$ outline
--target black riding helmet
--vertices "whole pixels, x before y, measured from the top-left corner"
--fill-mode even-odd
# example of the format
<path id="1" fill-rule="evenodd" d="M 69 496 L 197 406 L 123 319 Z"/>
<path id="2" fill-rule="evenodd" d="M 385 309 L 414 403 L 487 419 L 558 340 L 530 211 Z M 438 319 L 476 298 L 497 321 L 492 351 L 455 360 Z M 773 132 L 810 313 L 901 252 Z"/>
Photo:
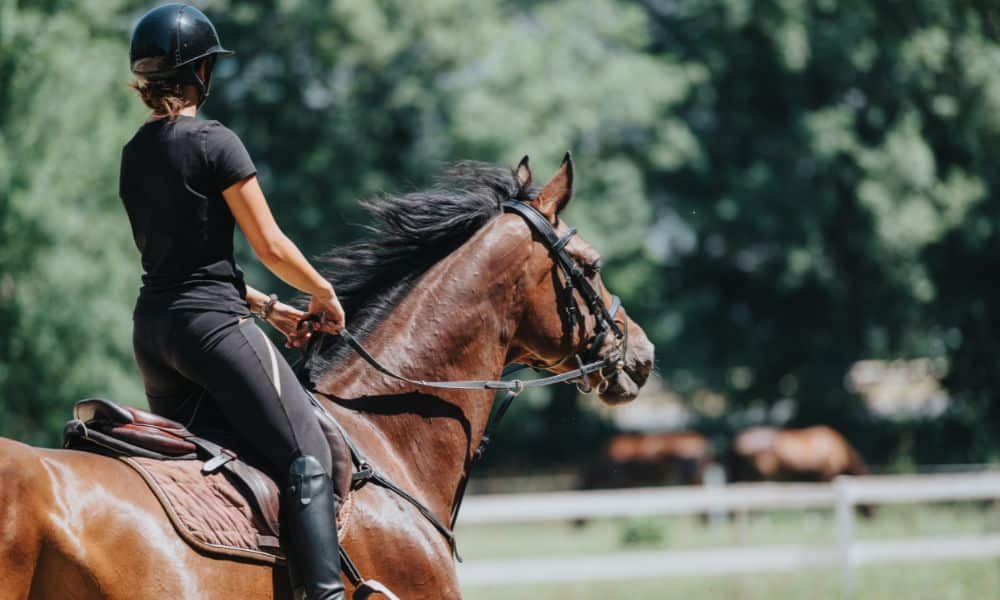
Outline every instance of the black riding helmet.
<path id="1" fill-rule="evenodd" d="M 216 57 L 233 55 L 232 51 L 223 48 L 215 28 L 207 16 L 195 7 L 178 3 L 170 3 L 152 9 L 139 20 L 133 32 L 130 45 L 131 72 L 144 84 L 149 81 L 172 81 L 197 85 L 200 89 L 202 102 L 209 95 L 210 77 L 203 81 L 197 74 L 198 65 L 205 59 L 214 61 Z"/>

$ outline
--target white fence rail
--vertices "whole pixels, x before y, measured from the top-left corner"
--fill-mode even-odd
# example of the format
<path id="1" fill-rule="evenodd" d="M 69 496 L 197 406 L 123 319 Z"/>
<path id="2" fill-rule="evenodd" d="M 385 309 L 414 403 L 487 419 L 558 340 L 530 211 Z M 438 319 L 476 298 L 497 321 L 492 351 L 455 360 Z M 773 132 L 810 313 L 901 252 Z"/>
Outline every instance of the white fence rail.
<path id="1" fill-rule="evenodd" d="M 1000 500 L 1000 471 L 945 475 L 843 477 L 830 484 L 789 484 L 771 483 L 723 485 L 711 487 L 685 487 L 476 496 L 467 498 L 460 520 L 463 525 L 647 516 L 821 508 L 835 509 L 839 545 L 835 546 L 776 546 L 645 552 L 565 558 L 535 557 L 515 560 L 471 562 L 460 566 L 459 575 L 465 585 L 508 582 L 510 573 L 517 572 L 519 581 L 535 583 L 609 579 L 786 571 L 842 564 L 845 596 L 853 595 L 856 567 L 863 564 L 1000 557 L 1000 534 L 945 538 L 940 537 L 897 540 L 861 541 L 855 540 L 855 507 L 860 504 L 917 503 L 943 501 Z"/>

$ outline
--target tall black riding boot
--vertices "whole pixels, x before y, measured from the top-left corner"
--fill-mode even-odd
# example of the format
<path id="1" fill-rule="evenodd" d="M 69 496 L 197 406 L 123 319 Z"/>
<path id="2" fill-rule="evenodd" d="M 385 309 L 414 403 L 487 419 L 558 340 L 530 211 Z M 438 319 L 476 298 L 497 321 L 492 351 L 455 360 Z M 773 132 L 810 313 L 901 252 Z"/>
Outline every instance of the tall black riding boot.
<path id="1" fill-rule="evenodd" d="M 302 579 L 306 600 L 344 600 L 345 592 L 341 578 L 339 548 L 336 526 L 334 492 L 332 482 L 317 459 L 311 456 L 302 456 L 293 462 L 289 471 L 289 482 L 285 492 L 285 521 L 291 557 L 296 574 Z"/>

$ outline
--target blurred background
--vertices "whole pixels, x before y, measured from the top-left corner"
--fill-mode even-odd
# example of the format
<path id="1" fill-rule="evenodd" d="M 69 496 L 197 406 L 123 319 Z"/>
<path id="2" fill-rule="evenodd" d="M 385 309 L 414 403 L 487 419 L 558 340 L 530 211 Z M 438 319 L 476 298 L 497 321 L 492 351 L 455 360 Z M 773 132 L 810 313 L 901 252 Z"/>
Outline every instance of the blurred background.
<path id="1" fill-rule="evenodd" d="M 221 120 L 243 137 L 280 224 L 309 255 L 362 235 L 359 198 L 425 186 L 447 162 L 470 159 L 513 165 L 526 153 L 540 178 L 553 171 L 568 148 L 576 158 L 578 191 L 566 219 L 604 254 L 604 278 L 657 346 L 657 375 L 634 405 L 611 410 L 567 387 L 525 395 L 513 408 L 473 486 L 478 493 L 680 484 L 737 479 L 737 436 L 754 426 L 770 441 L 783 430 L 823 425 L 854 448 L 867 473 L 981 472 L 1000 461 L 1000 243 L 1000 171 L 993 161 L 1000 138 L 1000 7 L 987 0 L 531 0 L 229 1 L 198 1 L 236 56 L 220 62 L 204 116 Z M 128 0 L 0 0 L 0 434 L 34 444 L 57 445 L 74 400 L 95 394 L 142 406 L 144 399 L 131 352 L 131 310 L 139 283 L 138 257 L 117 194 L 118 153 L 147 114 L 129 88 L 127 48 L 131 25 L 153 4 Z M 544 537 L 536 552 L 606 553 L 835 538 L 831 510 L 804 508 L 706 524 L 696 516 L 623 517 L 577 527 L 564 523 L 522 528 L 469 525 L 467 554 L 474 558 L 518 557 Z M 841 592 L 836 570 L 824 567 L 812 573 L 647 580 L 633 589 L 611 583 L 544 588 L 546 597 L 833 597 Z M 864 597 L 997 598 L 1000 561 L 981 559 L 861 570 L 856 590 Z M 891 506 L 857 528 L 872 538 L 915 532 L 988 534 L 1000 531 L 1000 510 L 987 502 Z M 291 296 L 255 261 L 240 237 L 242 264 L 254 286 Z M 680 459 L 669 449 L 649 450 L 637 435 L 688 431 Z M 538 587 L 469 587 L 468 598 L 536 597 Z M 829 479 L 814 472 L 757 469 L 745 479 Z"/>

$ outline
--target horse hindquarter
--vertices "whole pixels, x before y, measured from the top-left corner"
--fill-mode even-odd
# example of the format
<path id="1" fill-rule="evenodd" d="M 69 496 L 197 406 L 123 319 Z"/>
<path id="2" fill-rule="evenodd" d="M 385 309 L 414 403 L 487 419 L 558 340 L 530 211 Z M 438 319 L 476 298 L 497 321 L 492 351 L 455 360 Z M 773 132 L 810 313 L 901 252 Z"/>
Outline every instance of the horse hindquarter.
<path id="1" fill-rule="evenodd" d="M 103 553 L 83 537 L 89 525 L 95 525 L 102 515 L 95 513 L 92 524 L 83 518 L 84 496 L 86 491 L 63 480 L 68 471 L 51 457 L 75 453 L 34 448 L 15 441 L 0 438 L 0 598 L 25 599 L 67 598 L 82 599 L 113 597 L 102 593 L 99 575 L 86 561 L 96 559 L 99 564 Z M 107 462 L 103 457 L 94 457 Z"/>
<path id="2" fill-rule="evenodd" d="M 40 522 L 38 516 L 41 497 L 29 475 L 38 470 L 37 460 L 33 455 L 33 449 L 28 446 L 0 437 L 0 598 L 28 598 L 34 570 L 41 545 Z"/>

